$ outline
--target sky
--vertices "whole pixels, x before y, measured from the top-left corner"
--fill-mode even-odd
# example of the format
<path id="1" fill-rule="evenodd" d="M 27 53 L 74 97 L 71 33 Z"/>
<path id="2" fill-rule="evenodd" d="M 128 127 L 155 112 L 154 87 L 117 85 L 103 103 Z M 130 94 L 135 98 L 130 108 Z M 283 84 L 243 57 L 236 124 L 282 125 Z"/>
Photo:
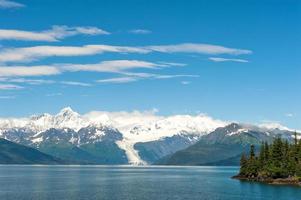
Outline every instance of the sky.
<path id="1" fill-rule="evenodd" d="M 47 112 L 56 114 L 62 107 L 70 106 L 80 114 L 95 110 L 113 111 L 156 110 L 160 115 L 193 114 L 203 113 L 222 120 L 231 120 L 249 123 L 280 123 L 294 129 L 301 129 L 301 67 L 301 39 L 301 2 L 297 0 L 203 0 L 169 1 L 155 0 L 151 1 L 141 0 L 82 0 L 72 1 L 62 0 L 58 1 L 52 0 L 0 0 L 0 117 L 18 117 Z"/>

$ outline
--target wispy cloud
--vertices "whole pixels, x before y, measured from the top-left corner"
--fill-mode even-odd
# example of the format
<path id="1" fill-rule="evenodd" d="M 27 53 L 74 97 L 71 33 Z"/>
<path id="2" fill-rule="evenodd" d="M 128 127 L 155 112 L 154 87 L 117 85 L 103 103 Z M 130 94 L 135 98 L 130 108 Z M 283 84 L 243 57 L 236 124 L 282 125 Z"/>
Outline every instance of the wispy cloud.
<path id="1" fill-rule="evenodd" d="M 64 94 L 61 93 L 49 93 L 51 94 L 46 94 L 47 97 L 62 96 Z"/>
<path id="2" fill-rule="evenodd" d="M 285 116 L 290 118 L 294 117 L 294 114 L 292 113 L 286 113 Z"/>
<path id="3" fill-rule="evenodd" d="M 182 86 L 183 85 L 187 85 L 191 83 L 190 81 L 181 81 Z"/>
<path id="4" fill-rule="evenodd" d="M 116 78 L 104 79 L 98 80 L 95 82 L 102 83 L 126 83 L 133 82 L 146 79 L 152 80 L 153 79 L 168 79 L 184 77 L 197 78 L 200 76 L 196 75 L 163 75 L 159 74 L 143 73 L 126 73 L 124 74 L 129 76 L 120 77 Z M 182 84 L 188 84 L 191 82 L 187 82 L 183 83 L 184 82 L 183 80 Z"/>
<path id="5" fill-rule="evenodd" d="M 105 61 L 95 64 L 75 64 L 63 65 L 62 68 L 67 71 L 75 71 L 73 72 L 80 71 L 88 71 L 103 72 L 107 72 L 120 73 L 123 71 L 131 69 L 140 68 L 153 69 L 166 66 L 166 65 L 159 64 L 151 62 L 136 60 L 113 60 L 111 61 Z"/>
<path id="6" fill-rule="evenodd" d="M 145 47 L 148 49 L 154 51 L 166 53 L 188 53 L 209 54 L 214 55 L 223 54 L 236 55 L 247 54 L 251 54 L 252 52 L 251 50 L 239 49 L 235 48 L 231 48 L 218 45 L 207 44 L 189 43 L 182 43 L 184 44 L 168 45 L 161 45 L 151 46 Z"/>
<path id="7" fill-rule="evenodd" d="M 31 67 L 25 66 L 9 66 L 11 67 L 0 66 L 0 77 L 19 77 L 34 76 L 38 76 L 53 75 L 60 74 L 61 72 L 57 67 L 49 66 L 29 66 Z"/>
<path id="8" fill-rule="evenodd" d="M 214 57 L 210 57 L 209 60 L 216 62 L 237 62 L 246 63 L 250 61 L 243 59 L 232 59 L 228 58 Z"/>
<path id="9" fill-rule="evenodd" d="M 0 96 L 0 99 L 15 99 L 17 97 L 15 96 Z"/>
<path id="10" fill-rule="evenodd" d="M 1 84 L 0 82 L 0 90 L 13 90 L 22 89 L 23 87 L 18 85 L 10 84 Z"/>
<path id="11" fill-rule="evenodd" d="M 70 81 L 61 81 L 60 83 L 65 85 L 78 86 L 89 87 L 93 85 L 91 84 L 82 82 Z"/>
<path id="12" fill-rule="evenodd" d="M 282 125 L 280 122 L 276 121 L 267 120 L 263 120 L 262 123 L 261 123 L 257 125 L 264 128 L 273 129 L 277 129 L 286 130 L 290 130 L 290 129 Z"/>
<path id="13" fill-rule="evenodd" d="M 10 8 L 20 8 L 26 6 L 23 4 L 8 0 L 0 0 L 0 8 L 5 8 L 3 9 Z"/>
<path id="14" fill-rule="evenodd" d="M 56 82 L 52 80 L 35 79 L 32 79 L 18 78 L 0 78 L 0 82 L 15 83 L 24 83 L 32 85 L 50 84 L 52 84 Z"/>
<path id="15" fill-rule="evenodd" d="M 56 56 L 57 57 L 86 56 L 100 54 L 107 52 L 116 53 L 138 53 L 142 54 L 154 52 L 167 53 L 186 53 L 209 54 L 213 55 L 222 54 L 236 55 L 245 54 L 250 54 L 253 52 L 249 50 L 231 48 L 215 45 L 205 44 L 201 44 L 185 43 L 187 44 L 167 45 L 148 46 L 140 47 L 122 46 L 100 45 L 71 46 L 38 46 L 18 48 L 8 48 L 0 50 L 0 62 L 4 63 L 7 62 L 26 62 L 43 58 Z"/>
<path id="16" fill-rule="evenodd" d="M 154 75 L 153 78 L 158 79 L 166 79 L 175 78 L 188 77 L 193 78 L 197 78 L 200 76 L 198 75 L 189 75 L 183 74 L 185 75 L 179 74 L 181 75 Z"/>
<path id="17" fill-rule="evenodd" d="M 98 63 L 92 64 L 59 64 L 40 66 L 0 66 L 0 77 L 4 78 L 7 77 L 15 77 L 38 76 L 45 76 L 61 74 L 65 72 L 77 72 L 81 71 L 96 72 L 119 73 L 124 74 L 129 70 L 136 69 L 155 69 L 172 66 L 171 64 L 163 64 L 150 62 L 146 61 L 136 60 L 112 60 L 110 61 L 103 61 Z M 19 79 L 21 83 L 21 81 L 26 81 L 26 79 Z"/>
<path id="18" fill-rule="evenodd" d="M 87 45 L 83 46 L 39 46 L 20 48 L 11 48 L 0 50 L 0 63 L 11 62 L 26 62 L 48 57 L 64 57 L 83 56 L 87 56 L 92 55 L 101 54 L 105 52 L 124 53 L 148 53 L 149 51 L 141 48 L 133 47 L 112 46 L 108 45 Z"/>
<path id="19" fill-rule="evenodd" d="M 0 29 L 0 40 L 14 40 L 35 41 L 46 41 L 51 42 L 58 41 L 61 39 L 68 37 L 82 34 L 83 35 L 92 35 L 109 34 L 109 32 L 103 30 L 96 27 L 78 27 L 58 26 L 53 26 L 52 29 L 39 32 L 29 31 L 20 30 Z"/>
<path id="20" fill-rule="evenodd" d="M 148 34 L 152 33 L 152 31 L 145 29 L 132 29 L 134 30 L 130 30 L 129 32 L 135 34 Z"/>
<path id="21" fill-rule="evenodd" d="M 138 80 L 138 78 L 134 77 L 118 77 L 120 78 L 116 78 L 104 79 L 98 80 L 95 82 L 102 83 L 113 83 L 117 84 L 124 83 L 134 82 Z"/>

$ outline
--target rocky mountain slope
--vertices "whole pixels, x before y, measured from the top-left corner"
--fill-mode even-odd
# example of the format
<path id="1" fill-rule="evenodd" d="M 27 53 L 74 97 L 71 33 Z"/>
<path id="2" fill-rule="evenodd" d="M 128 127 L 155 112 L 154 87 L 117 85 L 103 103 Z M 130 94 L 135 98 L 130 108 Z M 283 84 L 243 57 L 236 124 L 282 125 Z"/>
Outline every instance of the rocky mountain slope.
<path id="1" fill-rule="evenodd" d="M 258 146 L 257 148 L 265 141 L 269 143 L 273 141 L 274 138 L 279 137 L 286 139 L 291 142 L 294 140 L 294 132 L 286 129 L 272 128 L 260 127 L 256 126 L 239 124 L 235 123 L 232 123 L 226 126 L 218 128 L 214 131 L 209 134 L 202 136 L 200 140 L 195 144 L 159 160 L 156 164 L 171 165 L 238 165 L 241 153 L 247 150 L 251 144 Z"/>
<path id="2" fill-rule="evenodd" d="M 38 150 L 28 147 L 11 142 L 7 140 L 3 139 L 0 138 L 0 164 L 48 164 L 46 165 L 53 164 L 66 164 L 64 161 L 38 151 Z"/>

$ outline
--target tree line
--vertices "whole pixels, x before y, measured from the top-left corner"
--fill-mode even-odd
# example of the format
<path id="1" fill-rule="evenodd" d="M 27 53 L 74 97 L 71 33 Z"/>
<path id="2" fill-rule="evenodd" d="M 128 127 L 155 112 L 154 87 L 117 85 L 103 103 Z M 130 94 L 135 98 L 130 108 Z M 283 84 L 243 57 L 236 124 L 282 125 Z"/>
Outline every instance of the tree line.
<path id="1" fill-rule="evenodd" d="M 239 175 L 243 177 L 250 178 L 280 178 L 297 177 L 301 177 L 301 139 L 299 142 L 295 132 L 294 142 L 290 144 L 287 140 L 283 140 L 278 136 L 270 145 L 266 142 L 262 143 L 259 153 L 256 153 L 255 146 L 253 145 L 250 146 L 250 151 L 248 156 L 244 153 L 242 154 L 240 162 L 240 171 Z"/>

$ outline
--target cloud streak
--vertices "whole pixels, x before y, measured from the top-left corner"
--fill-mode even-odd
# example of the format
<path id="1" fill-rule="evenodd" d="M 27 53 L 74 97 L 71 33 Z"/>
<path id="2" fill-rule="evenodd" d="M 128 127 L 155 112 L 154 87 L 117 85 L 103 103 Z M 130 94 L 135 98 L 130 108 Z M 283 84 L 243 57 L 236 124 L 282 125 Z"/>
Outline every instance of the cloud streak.
<path id="1" fill-rule="evenodd" d="M 207 54 L 216 55 L 223 54 L 236 55 L 247 54 L 251 54 L 252 52 L 251 50 L 239 49 L 235 48 L 231 48 L 217 45 L 207 44 L 187 43 L 182 43 L 184 44 L 168 45 L 164 45 L 150 46 L 146 48 L 153 51 L 155 51 L 165 53 L 188 53 Z"/>
<path id="2" fill-rule="evenodd" d="M 96 27 L 79 27 L 57 26 L 53 26 L 52 29 L 44 31 L 38 32 L 29 31 L 17 30 L 4 29 L 0 29 L 0 40 L 13 40 L 34 41 L 42 41 L 53 42 L 58 41 L 67 37 L 78 35 L 106 35 L 110 33 Z"/>
<path id="3" fill-rule="evenodd" d="M 65 57 L 82 56 L 86 56 L 100 54 L 107 52 L 116 53 L 148 53 L 147 50 L 135 47 L 109 46 L 111 45 L 87 45 L 83 46 L 39 46 L 20 48 L 10 48 L 0 51 L 0 63 L 11 62 L 25 62 L 37 60 L 42 58 L 53 57 Z"/>
<path id="4" fill-rule="evenodd" d="M 60 93 L 51 93 L 49 94 L 44 95 L 48 97 L 62 96 L 64 94 Z"/>
<path id="5" fill-rule="evenodd" d="M 17 97 L 15 96 L 0 96 L 0 99 L 15 99 Z"/>
<path id="6" fill-rule="evenodd" d="M 148 34 L 152 33 L 152 31 L 145 29 L 135 29 L 128 31 L 133 34 Z"/>
<path id="7" fill-rule="evenodd" d="M 31 79 L 19 78 L 2 78 L 1 77 L 0 82 L 13 83 L 23 83 L 33 85 L 50 84 L 52 84 L 56 82 L 52 80 L 35 79 Z"/>
<path id="8" fill-rule="evenodd" d="M 76 86 L 88 87 L 92 86 L 92 84 L 80 82 L 72 81 L 61 81 L 60 83 L 65 85 Z"/>
<path id="9" fill-rule="evenodd" d="M 42 58 L 55 57 L 89 56 L 108 52 L 109 53 L 136 53 L 143 54 L 155 52 L 164 53 L 185 53 L 208 54 L 213 55 L 224 54 L 235 55 L 246 54 L 250 54 L 253 52 L 249 50 L 230 48 L 221 46 L 205 44 L 199 44 L 185 43 L 187 44 L 167 45 L 147 46 L 141 47 L 123 46 L 101 45 L 95 45 L 73 46 L 38 46 L 18 48 L 7 48 L 0 51 L 0 63 L 13 62 L 26 62 L 31 61 L 38 60 Z"/>
<path id="10" fill-rule="evenodd" d="M 95 81 L 97 82 L 100 83 L 113 83 L 115 84 L 126 83 L 138 81 L 138 78 L 134 77 L 120 77 L 118 78 L 103 79 Z"/>
<path id="11" fill-rule="evenodd" d="M 104 61 L 94 64 L 59 64 L 40 66 L 0 66 L 0 77 L 4 78 L 7 77 L 18 77 L 41 76 L 45 76 L 56 75 L 61 74 L 65 72 L 78 72 L 82 71 L 89 72 L 97 72 L 116 73 L 123 74 L 130 73 L 129 70 L 138 69 L 160 69 L 160 68 L 173 66 L 173 64 L 164 64 L 138 60 L 112 60 L 108 61 Z M 137 76 L 142 74 L 137 73 Z M 146 72 L 145 75 L 149 75 Z"/>
<path id="12" fill-rule="evenodd" d="M 18 85 L 10 84 L 1 84 L 0 82 L 0 90 L 13 90 L 22 89 L 23 87 Z"/>
<path id="13" fill-rule="evenodd" d="M 29 67 L 25 66 L 9 66 L 11 67 L 0 66 L 0 77 L 17 77 L 36 76 L 55 75 L 60 74 L 61 72 L 58 68 L 51 66 L 33 66 Z"/>
<path id="14" fill-rule="evenodd" d="M 140 80 L 149 79 L 151 80 L 156 79 L 168 79 L 185 77 L 188 78 L 197 78 L 200 76 L 196 75 L 166 75 L 145 73 L 139 74 L 141 73 L 135 74 L 137 73 L 126 73 L 124 74 L 129 76 L 120 77 L 116 78 L 104 79 L 97 80 L 96 82 L 101 83 L 113 83 L 117 84 L 135 82 Z M 183 84 L 187 84 L 191 83 L 186 81 L 182 81 L 186 83 L 181 83 Z"/>
<path id="15" fill-rule="evenodd" d="M 8 0 L 0 0 L 0 8 L 6 9 L 11 8 L 18 8 L 25 7 L 25 5 L 23 5 L 23 4 Z"/>
<path id="16" fill-rule="evenodd" d="M 216 62 L 235 62 L 246 63 L 250 61 L 243 59 L 232 59 L 226 58 L 214 57 L 210 57 L 209 60 Z"/>

